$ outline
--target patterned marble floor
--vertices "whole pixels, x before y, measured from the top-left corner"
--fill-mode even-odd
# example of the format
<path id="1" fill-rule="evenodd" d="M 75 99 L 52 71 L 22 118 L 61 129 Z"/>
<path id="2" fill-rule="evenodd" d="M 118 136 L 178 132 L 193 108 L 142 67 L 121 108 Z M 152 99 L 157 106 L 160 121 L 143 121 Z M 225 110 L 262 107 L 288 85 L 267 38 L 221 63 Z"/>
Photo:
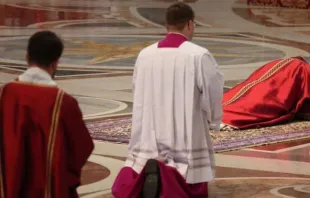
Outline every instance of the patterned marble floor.
<path id="1" fill-rule="evenodd" d="M 141 48 L 163 37 L 164 31 L 164 16 L 165 8 L 174 0 L 64 0 L 60 1 L 56 0 L 0 0 L 0 85 L 10 81 L 27 68 L 24 58 L 27 38 L 37 30 L 50 29 L 61 35 L 65 42 L 66 47 L 57 76 L 57 81 L 60 86 L 79 100 L 86 121 L 106 119 L 113 116 L 130 115 L 132 103 L 131 82 L 132 70 L 135 58 Z M 195 10 L 197 15 L 197 28 L 195 42 L 206 47 L 212 52 L 219 63 L 221 71 L 225 74 L 225 87 L 230 87 L 239 82 L 264 63 L 277 58 L 296 56 L 310 57 L 310 10 L 301 10 L 247 5 L 245 0 L 187 0 Z M 210 198 L 260 198 L 287 197 L 306 198 L 310 197 L 310 140 L 240 150 L 216 155 L 217 171 L 217 180 L 210 184 Z M 93 154 L 84 168 L 82 179 L 83 185 L 78 189 L 82 198 L 103 198 L 112 197 L 110 193 L 112 184 L 118 172 L 122 166 L 128 145 L 95 141 L 96 146 Z"/>

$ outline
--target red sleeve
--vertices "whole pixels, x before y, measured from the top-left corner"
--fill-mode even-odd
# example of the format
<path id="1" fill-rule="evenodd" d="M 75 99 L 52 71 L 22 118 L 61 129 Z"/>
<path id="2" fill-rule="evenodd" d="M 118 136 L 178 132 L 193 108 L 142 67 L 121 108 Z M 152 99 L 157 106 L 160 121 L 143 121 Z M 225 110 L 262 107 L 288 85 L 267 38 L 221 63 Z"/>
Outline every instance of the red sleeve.
<path id="1" fill-rule="evenodd" d="M 83 120 L 81 111 L 77 102 L 73 97 L 66 95 L 67 97 L 64 98 L 63 108 L 64 112 L 64 120 L 66 129 L 66 133 L 68 141 L 68 146 L 69 150 L 68 153 L 68 157 L 70 177 L 69 182 L 73 185 L 72 187 L 80 185 L 80 179 L 82 167 L 84 166 L 86 162 L 94 148 L 94 144 L 92 139 L 86 126 Z"/>

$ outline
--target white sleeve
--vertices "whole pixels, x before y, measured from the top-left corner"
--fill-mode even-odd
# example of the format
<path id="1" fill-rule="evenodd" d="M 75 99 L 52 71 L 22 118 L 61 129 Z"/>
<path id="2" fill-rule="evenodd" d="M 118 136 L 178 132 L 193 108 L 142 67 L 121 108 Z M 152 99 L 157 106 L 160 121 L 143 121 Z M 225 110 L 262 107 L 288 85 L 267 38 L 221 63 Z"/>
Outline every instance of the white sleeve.
<path id="1" fill-rule="evenodd" d="M 217 62 L 211 54 L 204 54 L 200 59 L 198 66 L 198 87 L 201 93 L 201 104 L 203 109 L 206 113 L 209 125 L 210 128 L 219 131 L 222 120 L 222 115 L 223 113 L 222 108 L 223 90 L 224 82 L 224 78 L 223 74 L 219 71 Z"/>
<path id="2" fill-rule="evenodd" d="M 136 77 L 137 73 L 137 69 L 135 66 L 133 73 L 132 86 L 132 92 L 134 95 L 135 89 Z"/>
<path id="3" fill-rule="evenodd" d="M 136 62 L 134 68 L 132 82 L 132 92 L 134 95 L 135 89 L 136 80 L 138 67 L 139 55 L 136 60 Z"/>

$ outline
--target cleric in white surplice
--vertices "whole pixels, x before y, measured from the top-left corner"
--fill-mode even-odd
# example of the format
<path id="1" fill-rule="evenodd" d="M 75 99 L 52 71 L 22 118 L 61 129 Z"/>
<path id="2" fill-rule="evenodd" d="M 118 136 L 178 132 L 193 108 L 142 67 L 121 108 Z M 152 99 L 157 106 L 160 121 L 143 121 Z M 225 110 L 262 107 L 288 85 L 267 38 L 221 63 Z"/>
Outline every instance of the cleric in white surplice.
<path id="1" fill-rule="evenodd" d="M 134 91 L 133 119 L 132 134 L 129 146 L 129 153 L 124 167 L 120 172 L 115 182 L 112 190 L 115 197 L 119 198 L 132 197 L 138 197 L 142 192 L 142 197 L 166 197 L 170 198 L 201 197 L 207 197 L 207 184 L 215 178 L 214 171 L 215 167 L 213 147 L 209 129 L 219 130 L 222 117 L 223 76 L 219 70 L 217 62 L 208 50 L 190 42 L 194 29 L 194 12 L 187 4 L 177 3 L 168 8 L 166 16 L 168 33 L 165 39 L 142 50 L 139 55 L 136 62 L 133 79 Z"/>

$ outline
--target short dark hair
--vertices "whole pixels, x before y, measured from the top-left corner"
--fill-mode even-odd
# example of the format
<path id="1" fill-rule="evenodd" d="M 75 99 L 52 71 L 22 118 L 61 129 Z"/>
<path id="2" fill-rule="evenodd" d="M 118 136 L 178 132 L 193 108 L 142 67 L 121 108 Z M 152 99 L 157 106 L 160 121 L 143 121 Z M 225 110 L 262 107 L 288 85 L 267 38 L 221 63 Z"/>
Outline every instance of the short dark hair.
<path id="1" fill-rule="evenodd" d="M 38 64 L 38 66 L 48 67 L 51 64 L 59 59 L 63 53 L 64 45 L 61 39 L 54 33 L 50 31 L 42 31 L 35 33 L 29 40 L 27 50 L 28 56 L 28 60 L 30 64 Z"/>
<path id="2" fill-rule="evenodd" d="M 193 9 L 188 5 L 184 3 L 176 3 L 168 7 L 168 8 L 166 12 L 166 23 L 168 27 L 170 26 L 178 30 L 182 30 L 189 21 L 193 21 L 195 17 L 195 15 Z"/>

